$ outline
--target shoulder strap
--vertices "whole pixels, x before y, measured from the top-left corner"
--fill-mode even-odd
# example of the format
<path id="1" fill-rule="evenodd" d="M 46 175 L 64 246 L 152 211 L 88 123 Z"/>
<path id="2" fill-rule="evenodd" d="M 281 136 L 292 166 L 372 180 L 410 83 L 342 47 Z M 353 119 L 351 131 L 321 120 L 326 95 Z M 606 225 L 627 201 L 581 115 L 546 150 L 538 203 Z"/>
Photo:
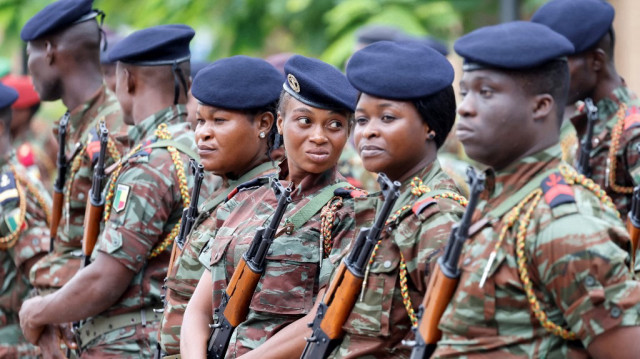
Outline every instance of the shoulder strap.
<path id="1" fill-rule="evenodd" d="M 346 182 L 341 182 L 328 186 L 323 189 L 302 208 L 293 215 L 285 220 L 285 225 L 293 226 L 293 231 L 297 230 L 300 228 L 329 202 L 334 195 L 335 190 L 341 187 L 350 186 L 350 184 Z"/>
<path id="2" fill-rule="evenodd" d="M 199 161 L 199 157 L 197 153 L 190 148 L 189 146 L 177 141 L 173 140 L 160 140 L 148 145 L 143 147 L 141 150 L 157 148 L 161 148 L 174 147 L 179 151 L 196 160 Z"/>

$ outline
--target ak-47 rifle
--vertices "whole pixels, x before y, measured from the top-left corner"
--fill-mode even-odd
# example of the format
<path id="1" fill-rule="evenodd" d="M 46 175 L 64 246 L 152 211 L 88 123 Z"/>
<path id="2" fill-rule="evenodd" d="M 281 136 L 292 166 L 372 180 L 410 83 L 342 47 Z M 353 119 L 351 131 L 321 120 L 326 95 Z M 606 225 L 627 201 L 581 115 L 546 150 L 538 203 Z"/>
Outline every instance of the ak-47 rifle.
<path id="1" fill-rule="evenodd" d="M 630 268 L 633 273 L 635 270 L 635 255 L 638 248 L 638 243 L 640 236 L 640 184 L 634 188 L 631 201 L 631 208 L 628 214 L 627 224 L 627 228 L 630 235 L 631 243 L 631 250 L 630 257 L 631 255 Z M 638 151 L 640 151 L 640 145 L 638 145 Z"/>
<path id="2" fill-rule="evenodd" d="M 438 327 L 439 322 L 451 299 L 457 286 L 460 275 L 458 264 L 464 243 L 468 238 L 471 221 L 480 194 L 484 189 L 484 183 L 485 177 L 483 173 L 476 173 L 473 167 L 468 167 L 467 173 L 470 190 L 470 198 L 464 214 L 460 222 L 453 226 L 450 236 L 443 255 L 438 259 L 436 267 L 431 276 L 425 297 L 420 308 L 419 316 L 420 320 L 416 333 L 416 337 L 411 359 L 419 359 L 430 358 L 436 348 L 437 343 L 440 339 L 441 333 Z"/>
<path id="3" fill-rule="evenodd" d="M 249 248 L 237 265 L 226 290 L 223 294 L 221 304 L 215 311 L 218 316 L 217 322 L 211 326 L 212 330 L 208 342 L 207 359 L 221 359 L 225 356 L 230 339 L 234 329 L 246 319 L 251 299 L 266 265 L 265 261 L 268 250 L 274 240 L 276 232 L 288 205 L 291 201 L 291 188 L 284 188 L 277 179 L 272 179 L 271 185 L 278 199 L 278 203 L 273 216 L 268 226 L 258 228 Z"/>
<path id="4" fill-rule="evenodd" d="M 343 336 L 342 328 L 353 308 L 361 289 L 365 274 L 366 266 L 370 259 L 374 248 L 379 239 L 386 222 L 399 195 L 400 182 L 392 182 L 384 173 L 380 173 L 378 179 L 385 201 L 371 228 L 362 227 L 350 253 L 341 263 L 321 303 L 318 308 L 313 322 L 308 324 L 312 329 L 312 335 L 307 339 L 307 343 L 301 357 L 305 359 L 315 359 L 326 358 L 341 340 Z"/>
<path id="5" fill-rule="evenodd" d="M 59 224 L 61 219 L 64 199 L 64 195 L 63 195 L 68 165 L 65 153 L 66 138 L 67 128 L 70 116 L 68 110 L 61 119 L 59 123 L 58 134 L 58 139 L 59 149 L 57 159 L 57 167 L 58 173 L 54 184 L 52 213 L 50 227 L 50 241 L 49 252 L 53 251 L 55 238 L 56 240 Z"/>
<path id="6" fill-rule="evenodd" d="M 91 255 L 96 244 L 100 229 L 100 225 L 104 210 L 105 200 L 102 194 L 102 186 L 105 175 L 105 163 L 109 132 L 104 122 L 100 122 L 99 129 L 100 150 L 96 166 L 94 168 L 92 182 L 92 186 L 89 192 L 88 201 L 85 212 L 84 223 L 84 232 L 82 244 L 83 254 L 83 266 L 85 267 L 90 264 Z"/>
<path id="7" fill-rule="evenodd" d="M 594 133 L 594 126 L 598 119 L 597 108 L 593 103 L 592 98 L 586 98 L 584 102 L 587 110 L 587 129 L 585 134 L 581 141 L 579 158 L 577 164 L 577 171 L 587 177 L 591 176 L 592 169 L 590 163 L 590 155 L 593 147 L 592 140 Z"/>

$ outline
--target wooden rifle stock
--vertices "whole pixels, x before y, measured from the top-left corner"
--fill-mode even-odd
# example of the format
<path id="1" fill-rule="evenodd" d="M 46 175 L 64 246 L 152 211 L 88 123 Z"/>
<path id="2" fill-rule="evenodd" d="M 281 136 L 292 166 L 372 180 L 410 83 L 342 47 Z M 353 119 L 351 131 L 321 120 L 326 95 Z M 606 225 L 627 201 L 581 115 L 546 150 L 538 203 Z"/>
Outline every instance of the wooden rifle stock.
<path id="1" fill-rule="evenodd" d="M 370 259 L 373 249 L 380 238 L 382 231 L 395 203 L 399 196 L 400 183 L 390 181 L 384 173 L 380 173 L 378 179 L 385 199 L 384 203 L 371 228 L 365 228 L 361 229 L 350 253 L 341 263 L 322 301 L 318 307 L 314 321 L 308 324 L 312 329 L 312 336 L 307 339 L 307 343 L 300 358 L 311 359 L 326 358 L 340 342 L 343 336 L 342 327 L 347 320 L 354 306 L 362 287 L 366 266 Z"/>
<path id="2" fill-rule="evenodd" d="M 438 259 L 436 267 L 430 278 L 426 293 L 419 312 L 419 322 L 416 332 L 416 339 L 410 359 L 421 359 L 430 358 L 433 353 L 442 334 L 438 327 L 440 321 L 456 289 L 460 275 L 458 264 L 464 243 L 468 237 L 472 217 L 477 204 L 478 198 L 484 189 L 484 182 L 485 178 L 483 173 L 478 173 L 470 166 L 467 171 L 470 194 L 470 198 L 464 214 L 460 222 L 453 226 L 451 234 L 443 255 Z"/>
<path id="3" fill-rule="evenodd" d="M 57 177 L 54 183 L 53 202 L 50 227 L 50 238 L 49 253 L 53 251 L 55 239 L 56 239 L 60 220 L 61 220 L 63 207 L 64 197 L 63 193 L 66 179 L 66 174 L 68 165 L 65 153 L 66 138 L 67 128 L 70 116 L 68 110 L 61 119 L 59 123 L 58 134 L 58 141 L 59 147 L 57 159 L 57 168 L 58 172 Z"/>
<path id="4" fill-rule="evenodd" d="M 54 191 L 52 196 L 53 202 L 51 218 L 50 229 L 50 237 L 49 252 L 52 253 L 54 245 L 54 241 L 57 236 L 58 229 L 62 214 L 63 204 L 64 199 L 63 192 L 58 192 L 54 187 Z"/>

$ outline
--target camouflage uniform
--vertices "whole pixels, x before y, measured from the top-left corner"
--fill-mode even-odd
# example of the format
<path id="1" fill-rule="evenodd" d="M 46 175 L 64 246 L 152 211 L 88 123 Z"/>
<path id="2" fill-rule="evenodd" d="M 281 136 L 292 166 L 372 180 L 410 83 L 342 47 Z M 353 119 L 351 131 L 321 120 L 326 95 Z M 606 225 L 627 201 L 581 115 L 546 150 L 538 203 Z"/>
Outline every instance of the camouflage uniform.
<path id="1" fill-rule="evenodd" d="M 635 94 L 625 86 L 621 86 L 613 91 L 609 97 L 600 100 L 597 104 L 599 120 L 594 126 L 593 149 L 591 153 L 592 178 L 596 184 L 600 185 L 613 200 L 623 219 L 625 219 L 630 208 L 631 192 L 634 186 L 640 183 L 640 154 L 637 146 L 640 141 L 640 101 Z M 616 147 L 614 164 L 609 162 L 609 152 L 613 142 L 613 136 L 617 124 L 622 125 L 619 143 Z M 608 176 L 613 164 L 615 168 L 614 176 L 615 184 L 610 181 Z M 584 116 L 585 106 L 579 106 L 579 116 Z"/>
<path id="2" fill-rule="evenodd" d="M 268 253 L 265 271 L 252 298 L 247 320 L 238 326 L 231 338 L 226 358 L 234 358 L 256 348 L 280 330 L 308 313 L 312 308 L 319 290 L 328 284 L 329 276 L 338 262 L 341 251 L 354 237 L 353 201 L 345 199 L 341 208 L 336 211 L 332 232 L 333 245 L 330 249 L 324 249 L 320 238 L 321 214 L 317 213 L 300 228 L 290 234 L 280 229 Z M 248 248 L 258 227 L 266 224 L 273 214 L 277 203 L 272 189 L 266 185 L 252 191 L 242 191 L 218 209 L 216 216 L 218 229 L 215 238 L 210 241 L 211 251 L 210 263 L 213 283 L 213 309 L 218 308 L 224 291 L 237 263 Z M 287 220 L 307 204 L 325 187 L 345 180 L 333 169 L 320 176 L 305 177 L 291 195 L 292 201 L 285 213 L 281 226 L 286 226 Z M 286 160 L 281 165 L 280 177 L 282 185 L 286 187 L 290 184 L 283 180 L 286 176 Z"/>
<path id="3" fill-rule="evenodd" d="M 58 236 L 54 243 L 54 251 L 46 256 L 32 267 L 30 279 L 34 286 L 40 289 L 59 288 L 69 281 L 81 266 L 81 245 L 84 229 L 84 217 L 88 194 L 92 184 L 93 168 L 99 152 L 99 144 L 96 132 L 100 120 L 104 118 L 106 126 L 110 132 L 110 146 L 106 163 L 107 167 L 124 152 L 124 147 L 112 140 L 119 132 L 124 130 L 124 125 L 122 121 L 120 105 L 114 95 L 103 85 L 87 102 L 74 109 L 70 113 L 65 152 L 67 157 L 71 156 L 65 184 L 63 211 L 58 231 Z M 81 150 L 75 151 L 77 144 L 83 145 Z"/>
<path id="4" fill-rule="evenodd" d="M 367 278 L 362 300 L 357 301 L 343 328 L 346 333 L 341 344 L 329 357 L 334 358 L 409 358 L 411 349 L 402 345 L 400 341 L 413 338 L 410 319 L 405 308 L 399 277 L 400 269 L 400 252 L 407 261 L 409 296 L 415 310 L 424 296 L 429 279 L 427 275 L 434 260 L 440 255 L 449 235 L 452 225 L 459 221 L 464 209 L 458 202 L 448 198 L 431 198 L 439 194 L 450 193 L 458 195 L 459 191 L 455 184 L 442 170 L 437 160 L 403 183 L 401 195 L 395 205 L 394 210 L 405 208 L 396 219 L 388 222 L 393 231 L 384 233 Z M 363 198 L 357 198 L 355 206 L 357 228 L 372 225 L 376 209 L 381 207 L 380 198 L 377 194 Z M 413 186 L 409 185 L 414 177 L 420 178 L 430 191 L 418 197 L 411 193 Z"/>
<path id="5" fill-rule="evenodd" d="M 213 223 L 215 219 L 212 215 L 219 205 L 225 201 L 228 194 L 238 185 L 245 182 L 274 172 L 275 168 L 272 162 L 267 162 L 250 170 L 237 180 L 229 180 L 227 185 L 213 193 L 200 208 L 200 213 L 190 234 L 187 238 L 182 251 L 167 275 L 166 286 L 166 299 L 160 331 L 160 340 L 163 351 L 169 355 L 180 354 L 180 333 L 182 321 L 187 304 L 194 292 L 200 278 L 205 269 L 199 260 L 199 256 L 212 236 Z"/>
<path id="6" fill-rule="evenodd" d="M 53 181 L 56 175 L 56 169 L 55 156 L 58 148 L 56 140 L 53 136 L 51 130 L 51 123 L 35 118 L 31 124 L 29 130 L 18 136 L 12 138 L 12 147 L 16 148 L 18 161 L 43 183 L 43 184 L 51 193 Z"/>
<path id="7" fill-rule="evenodd" d="M 108 219 L 92 256 L 97 256 L 98 251 L 116 260 L 136 274 L 117 303 L 95 317 L 88 319 L 80 328 L 80 343 L 82 356 L 150 357 L 155 348 L 160 316 L 151 310 L 162 306 L 161 287 L 167 271 L 173 234 L 177 234 L 183 207 L 189 204 L 183 198 L 189 195 L 187 187 L 193 186 L 193 177 L 185 175 L 189 158 L 186 154 L 178 151 L 174 152 L 183 167 L 184 174 L 180 175 L 168 148 L 153 148 L 136 146 L 131 153 L 113 173 L 107 186 L 105 213 Z M 128 137 L 132 142 L 141 146 L 148 146 L 158 141 L 160 131 L 170 135 L 171 141 L 185 147 L 190 151 L 195 151 L 193 133 L 186 121 L 186 108 L 179 105 L 167 108 L 149 117 L 129 130 Z M 202 188 L 202 196 L 206 198 L 210 193 L 205 182 Z"/>
<path id="8" fill-rule="evenodd" d="M 596 336 L 620 326 L 640 325 L 640 283 L 634 281 L 625 262 L 629 255 L 618 246 L 628 244 L 629 238 L 611 203 L 607 205 L 583 185 L 576 184 L 581 180 L 563 175 L 574 171 L 560 160 L 560 146 L 554 146 L 523 159 L 496 173 L 488 171 L 485 189 L 474 215 L 475 221 L 460 258 L 461 275 L 456 291 L 438 326 L 444 334 L 433 357 L 489 357 L 502 358 L 525 357 L 556 358 L 587 357 L 586 348 Z M 495 259 L 487 269 L 488 259 L 496 246 L 498 236 L 511 214 L 486 222 L 490 212 L 500 206 L 512 210 L 520 203 L 527 203 L 497 250 Z M 530 302 L 536 300 L 551 322 L 574 333 L 577 340 L 567 340 L 548 332 L 534 314 Z M 538 191 L 541 196 L 528 221 L 525 214 L 535 202 L 523 202 L 521 195 Z M 534 288 L 529 298 L 519 274 L 524 269 Z M 516 233 L 524 239 L 522 251 L 516 251 Z M 522 253 L 524 260 L 522 268 L 518 268 L 517 254 Z M 486 268 L 486 281 L 481 288 L 479 283 Z M 526 235 L 522 236 L 521 225 L 526 229 Z M 487 223 L 484 228 L 477 223 Z"/>
<path id="9" fill-rule="evenodd" d="M 28 280 L 27 262 L 36 257 L 45 254 L 48 248 L 49 236 L 46 211 L 51 207 L 51 199 L 41 183 L 30 175 L 26 169 L 19 164 L 13 152 L 0 158 L 0 284 L 0 342 L 0 358 L 27 358 L 36 357 L 38 351 L 24 339 L 19 324 L 18 312 L 22 303 L 28 296 L 31 286 Z M 26 201 L 24 217 L 21 218 L 20 199 L 23 195 Z M 23 231 L 14 239 L 9 237 L 18 230 Z M 15 168 L 15 174 L 11 169 L 11 164 Z"/>

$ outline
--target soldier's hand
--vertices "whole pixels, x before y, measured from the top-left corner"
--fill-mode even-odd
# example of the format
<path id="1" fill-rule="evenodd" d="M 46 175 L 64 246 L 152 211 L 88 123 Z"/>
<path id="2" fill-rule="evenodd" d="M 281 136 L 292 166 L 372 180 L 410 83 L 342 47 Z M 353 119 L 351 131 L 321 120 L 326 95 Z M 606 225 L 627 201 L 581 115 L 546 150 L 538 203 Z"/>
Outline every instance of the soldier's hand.
<path id="1" fill-rule="evenodd" d="M 45 327 L 37 324 L 33 322 L 33 316 L 37 314 L 41 306 L 40 303 L 43 298 L 38 296 L 27 300 L 24 302 L 20 310 L 19 315 L 21 328 L 25 337 L 29 342 L 33 344 L 37 344 L 40 337 Z"/>
<path id="2" fill-rule="evenodd" d="M 47 325 L 42 333 L 38 342 L 38 346 L 40 347 L 42 355 L 44 359 L 66 359 L 66 355 L 62 351 L 60 345 L 60 336 L 59 329 L 51 325 Z"/>

